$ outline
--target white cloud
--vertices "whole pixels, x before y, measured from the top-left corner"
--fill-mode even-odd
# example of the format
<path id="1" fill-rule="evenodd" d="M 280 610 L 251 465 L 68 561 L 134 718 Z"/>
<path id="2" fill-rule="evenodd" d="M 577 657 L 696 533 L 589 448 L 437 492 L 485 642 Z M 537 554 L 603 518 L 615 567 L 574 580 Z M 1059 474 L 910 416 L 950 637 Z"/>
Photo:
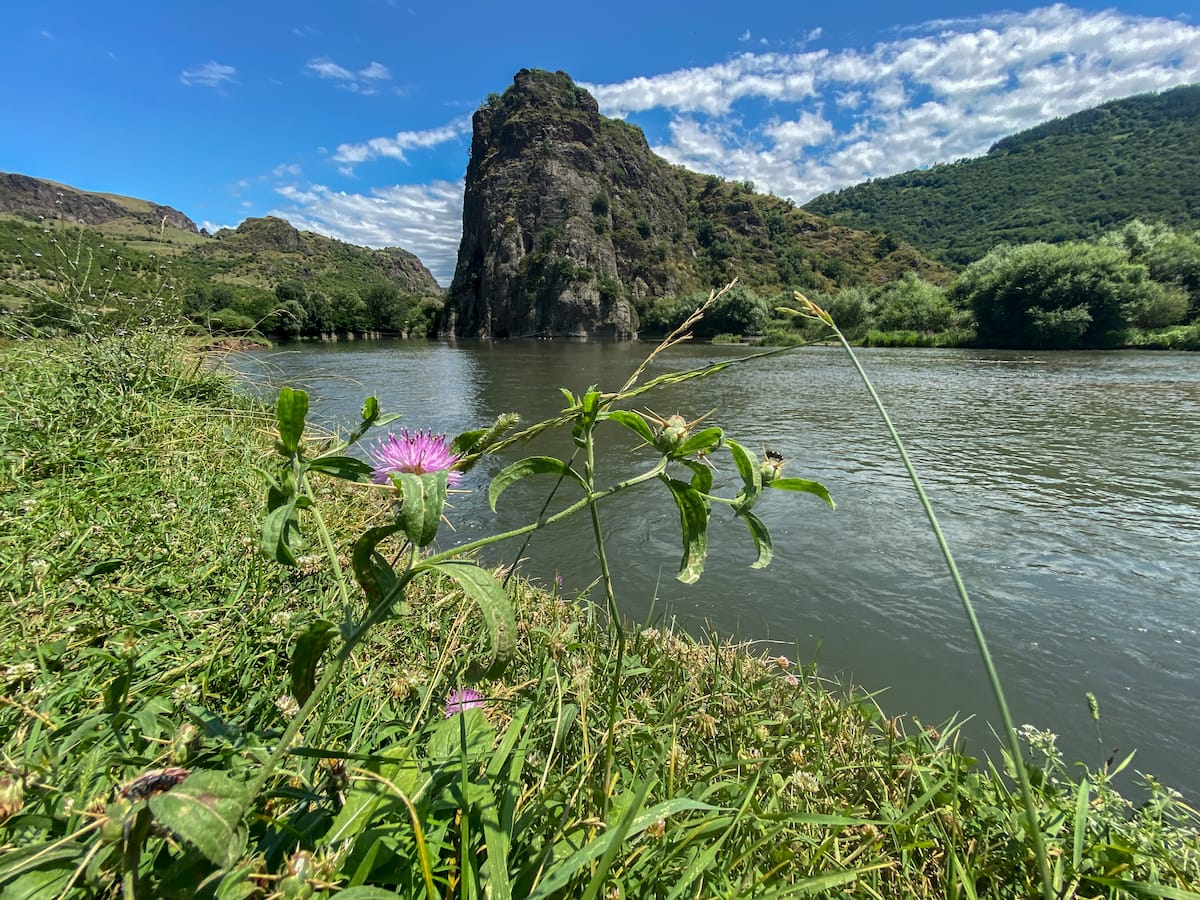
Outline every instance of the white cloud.
<path id="1" fill-rule="evenodd" d="M 185 70 L 180 75 L 180 81 L 186 86 L 198 85 L 213 88 L 220 88 L 224 83 L 234 81 L 237 72 L 234 67 L 211 61 L 200 66 Z"/>
<path id="2" fill-rule="evenodd" d="M 445 125 L 425 130 L 399 132 L 392 137 L 377 137 L 360 144 L 340 144 L 332 157 L 336 162 L 351 165 L 383 157 L 406 161 L 405 152 L 414 149 L 427 149 L 459 139 L 471 133 L 471 117 L 461 117 Z"/>
<path id="3" fill-rule="evenodd" d="M 277 178 L 290 177 L 298 177 L 301 173 L 302 169 L 299 164 L 294 163 L 292 164 L 281 164 L 275 167 L 272 171 L 272 175 Z"/>
<path id="4" fill-rule="evenodd" d="M 369 95 L 378 93 L 378 82 L 391 80 L 391 72 L 386 66 L 373 60 L 366 66 L 356 71 L 352 71 L 338 64 L 328 57 L 321 57 L 310 60 L 305 67 L 318 77 L 338 82 L 340 87 L 350 91 Z"/>
<path id="5" fill-rule="evenodd" d="M 276 189 L 288 205 L 267 213 L 289 220 L 295 227 L 324 234 L 355 244 L 372 247 L 399 246 L 417 255 L 444 287 L 453 276 L 461 230 L 463 183 L 438 180 L 425 185 L 400 185 L 371 189 L 370 194 L 348 193 L 334 190 L 322 185 L 297 186 L 287 185 Z"/>
<path id="6" fill-rule="evenodd" d="M 669 140 L 654 149 L 675 163 L 739 180 L 752 179 L 758 187 L 805 202 L 816 194 L 871 178 L 982 153 L 999 137 L 1120 97 L 1200 81 L 1200 27 L 1178 20 L 1137 16 L 1111 10 L 1090 13 L 1060 4 L 1024 13 L 997 13 L 984 18 L 935 21 L 867 49 L 781 53 L 744 53 L 722 63 L 590 87 L 605 114 L 623 116 L 658 109 L 670 112 Z M 777 107 L 767 119 L 747 103 Z M 739 120 L 762 119 L 750 128 L 737 127 Z"/>

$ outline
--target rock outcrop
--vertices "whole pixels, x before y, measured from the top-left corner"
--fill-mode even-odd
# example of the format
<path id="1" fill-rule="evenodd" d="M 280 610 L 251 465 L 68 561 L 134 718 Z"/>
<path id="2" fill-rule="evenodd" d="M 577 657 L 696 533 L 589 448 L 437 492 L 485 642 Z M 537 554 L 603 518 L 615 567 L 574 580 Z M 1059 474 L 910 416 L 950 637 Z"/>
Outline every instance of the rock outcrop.
<path id="1" fill-rule="evenodd" d="M 640 128 L 600 115 L 596 100 L 563 72 L 521 70 L 504 95 L 493 95 L 474 114 L 471 154 L 466 176 L 462 235 L 456 271 L 439 326 L 442 336 L 500 338 L 553 337 L 630 339 L 639 331 L 639 315 L 656 302 L 725 283 L 736 275 L 745 285 L 767 294 L 790 288 L 828 288 L 853 281 L 882 282 L 911 270 L 936 279 L 946 272 L 904 243 L 838 226 L 819 216 L 798 210 L 790 201 L 754 193 L 752 186 L 690 172 L 653 154 Z"/>

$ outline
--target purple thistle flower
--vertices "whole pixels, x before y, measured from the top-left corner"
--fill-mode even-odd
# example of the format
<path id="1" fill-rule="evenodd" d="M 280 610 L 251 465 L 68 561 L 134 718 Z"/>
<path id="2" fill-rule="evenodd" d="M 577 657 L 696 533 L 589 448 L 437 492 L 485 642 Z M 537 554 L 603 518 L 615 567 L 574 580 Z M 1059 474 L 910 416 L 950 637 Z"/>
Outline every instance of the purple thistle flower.
<path id="1" fill-rule="evenodd" d="M 391 472 L 403 472 L 419 475 L 448 470 L 448 481 L 451 486 L 456 485 L 463 474 L 450 468 L 458 461 L 458 456 L 449 451 L 445 434 L 436 435 L 431 432 L 421 431 L 411 432 L 402 428 L 399 434 L 391 433 L 372 449 L 371 454 L 374 465 L 374 482 L 389 485 Z"/>
<path id="2" fill-rule="evenodd" d="M 445 718 L 450 718 L 469 709 L 482 709 L 484 705 L 483 695 L 473 689 L 456 689 L 448 695 L 445 707 Z"/>

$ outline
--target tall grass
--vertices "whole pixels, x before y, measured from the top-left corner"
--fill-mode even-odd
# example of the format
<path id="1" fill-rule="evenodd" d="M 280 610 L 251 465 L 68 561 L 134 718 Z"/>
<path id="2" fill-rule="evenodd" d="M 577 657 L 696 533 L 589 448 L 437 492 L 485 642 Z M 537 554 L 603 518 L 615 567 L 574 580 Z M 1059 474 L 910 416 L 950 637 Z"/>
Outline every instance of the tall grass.
<path id="1" fill-rule="evenodd" d="M 506 590 L 516 616 L 516 654 L 502 678 L 477 683 L 483 705 L 447 717 L 442 707 L 489 639 L 451 579 L 429 578 L 406 591 L 404 617 L 384 621 L 347 659 L 337 688 L 305 724 L 243 819 L 226 801 L 253 781 L 298 710 L 290 667 L 323 621 L 340 622 L 346 601 L 318 539 L 288 569 L 257 553 L 263 489 L 254 469 L 270 455 L 278 423 L 164 332 L 141 332 L 0 347 L 0 610 L 0 892 L 6 897 L 164 896 L 669 897 L 747 896 L 1026 897 L 1044 890 L 1027 812 L 1004 772 L 960 753 L 957 724 L 890 719 L 869 695 L 846 691 L 788 658 L 667 627 L 634 628 L 588 603 L 509 578 Z M 1195 896 L 1200 879 L 1196 812 L 1153 780 L 1137 806 L 1115 792 L 1109 771 L 1074 771 L 1044 732 L 1025 730 L 1021 747 L 1054 896 Z M 318 480 L 314 485 L 340 565 L 348 566 L 352 540 L 388 510 L 379 490 Z"/>

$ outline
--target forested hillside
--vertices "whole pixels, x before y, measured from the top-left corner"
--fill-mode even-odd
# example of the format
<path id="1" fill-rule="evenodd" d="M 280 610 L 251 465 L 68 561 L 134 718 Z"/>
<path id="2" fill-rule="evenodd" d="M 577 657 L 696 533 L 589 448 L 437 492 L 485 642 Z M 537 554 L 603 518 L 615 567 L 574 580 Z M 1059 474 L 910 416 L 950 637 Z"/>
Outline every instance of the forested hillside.
<path id="1" fill-rule="evenodd" d="M 980 258 L 998 244 L 1089 239 L 1135 219 L 1178 226 L 1200 222 L 1200 84 L 1116 101 L 1044 124 L 998 141 L 985 156 L 875 180 L 816 198 L 803 207 L 855 228 L 878 228 L 902 238 L 942 261 L 963 265 Z"/>

